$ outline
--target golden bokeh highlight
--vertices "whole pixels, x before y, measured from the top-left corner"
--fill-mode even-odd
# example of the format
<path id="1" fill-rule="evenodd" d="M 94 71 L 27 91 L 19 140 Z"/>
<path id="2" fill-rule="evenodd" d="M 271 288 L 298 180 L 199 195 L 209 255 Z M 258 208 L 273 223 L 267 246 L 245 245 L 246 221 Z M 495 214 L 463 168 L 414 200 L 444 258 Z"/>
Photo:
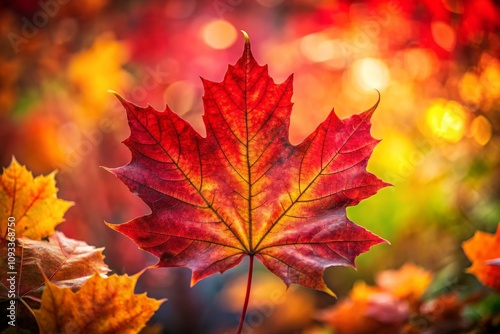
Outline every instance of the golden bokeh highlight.
<path id="1" fill-rule="evenodd" d="M 75 87 L 81 99 L 81 109 L 77 114 L 80 118 L 85 119 L 91 116 L 97 119 L 100 117 L 111 95 L 106 92 L 111 88 L 118 90 L 126 89 L 130 84 L 132 76 L 121 67 L 129 60 L 129 51 L 125 43 L 115 39 L 112 33 L 106 33 L 97 37 L 93 45 L 88 49 L 75 54 L 71 60 L 66 71 L 69 82 Z"/>
<path id="2" fill-rule="evenodd" d="M 338 40 L 339 39 L 335 39 L 330 41 L 334 51 L 333 55 L 325 62 L 325 65 L 329 68 L 334 70 L 338 70 L 342 69 L 346 67 L 348 63 L 348 57 L 345 51 L 345 46 L 342 41 Z"/>
<path id="3" fill-rule="evenodd" d="M 460 97 L 467 103 L 477 105 L 480 103 L 483 95 L 483 88 L 477 75 L 471 72 L 467 72 L 461 77 L 459 84 L 459 89 Z"/>
<path id="4" fill-rule="evenodd" d="M 206 24 L 202 29 L 202 37 L 204 42 L 209 46 L 215 49 L 225 49 L 231 46 L 236 41 L 237 37 L 237 32 L 234 26 L 230 23 L 224 20 L 215 20 Z"/>
<path id="5" fill-rule="evenodd" d="M 404 67 L 406 71 L 410 77 L 416 80 L 424 80 L 430 77 L 434 71 L 436 66 L 437 60 L 434 54 L 429 51 L 429 50 L 421 48 L 414 48 L 406 51 L 404 55 Z"/>
<path id="6" fill-rule="evenodd" d="M 450 142 L 455 143 L 461 140 L 465 133 L 467 114 L 463 106 L 459 103 L 455 101 L 442 99 L 436 99 L 431 104 L 426 113 L 426 121 L 432 132 L 439 137 L 444 139 Z"/>
<path id="7" fill-rule="evenodd" d="M 355 80 L 359 86 L 363 89 L 367 91 L 375 89 L 381 90 L 385 89 L 388 84 L 390 80 L 390 74 L 389 70 L 387 66 L 382 60 L 374 58 L 364 58 L 354 62 L 352 66 Z"/>
<path id="8" fill-rule="evenodd" d="M 490 140 L 492 136 L 492 127 L 490 121 L 484 116 L 480 115 L 473 120 L 471 124 L 471 133 L 472 137 L 479 145 L 483 146 L 487 144 Z"/>
<path id="9" fill-rule="evenodd" d="M 483 85 L 486 91 L 490 98 L 495 99 L 500 97 L 500 62 L 496 60 L 494 61 L 490 61 L 487 66 L 481 74 L 480 79 L 481 84 Z"/>

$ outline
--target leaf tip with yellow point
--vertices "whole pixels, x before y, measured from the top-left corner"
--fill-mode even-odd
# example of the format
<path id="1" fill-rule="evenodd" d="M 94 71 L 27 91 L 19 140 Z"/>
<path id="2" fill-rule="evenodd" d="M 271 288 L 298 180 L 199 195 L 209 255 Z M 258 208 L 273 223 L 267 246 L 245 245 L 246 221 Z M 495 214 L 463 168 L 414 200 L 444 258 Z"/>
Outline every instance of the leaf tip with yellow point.
<path id="1" fill-rule="evenodd" d="M 114 230 L 116 230 L 116 225 L 118 224 L 107 223 L 109 222 L 104 221 L 104 224 L 110 228 Z"/>
<path id="2" fill-rule="evenodd" d="M 239 31 L 241 31 L 243 35 L 245 40 L 245 44 L 249 44 L 250 42 L 248 34 L 247 35 L 246 31 L 242 30 Z"/>
<path id="3" fill-rule="evenodd" d="M 125 99 L 117 92 L 113 90 L 107 90 L 107 92 L 112 94 L 116 96 L 121 102 L 125 101 Z"/>
<path id="4" fill-rule="evenodd" d="M 328 288 L 326 288 L 322 290 L 324 292 L 336 299 L 338 299 L 337 295 L 330 289 Z"/>

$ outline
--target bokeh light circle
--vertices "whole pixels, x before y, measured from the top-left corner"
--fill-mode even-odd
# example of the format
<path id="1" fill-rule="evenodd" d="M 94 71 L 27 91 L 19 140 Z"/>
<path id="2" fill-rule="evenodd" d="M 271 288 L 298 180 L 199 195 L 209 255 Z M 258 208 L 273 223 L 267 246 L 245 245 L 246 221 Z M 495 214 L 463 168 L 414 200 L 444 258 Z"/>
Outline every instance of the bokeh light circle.
<path id="1" fill-rule="evenodd" d="M 382 60 L 374 58 L 364 58 L 354 62 L 352 66 L 354 77 L 358 85 L 362 88 L 366 90 L 370 90 L 375 89 L 381 90 L 385 89 L 388 84 L 390 80 L 390 75 L 389 70 L 387 66 Z"/>
<path id="2" fill-rule="evenodd" d="M 215 20 L 208 23 L 204 26 L 202 30 L 202 34 L 203 40 L 206 44 L 215 49 L 225 49 L 229 47 L 236 41 L 237 37 L 237 32 L 234 26 L 230 23 L 224 20 Z"/>

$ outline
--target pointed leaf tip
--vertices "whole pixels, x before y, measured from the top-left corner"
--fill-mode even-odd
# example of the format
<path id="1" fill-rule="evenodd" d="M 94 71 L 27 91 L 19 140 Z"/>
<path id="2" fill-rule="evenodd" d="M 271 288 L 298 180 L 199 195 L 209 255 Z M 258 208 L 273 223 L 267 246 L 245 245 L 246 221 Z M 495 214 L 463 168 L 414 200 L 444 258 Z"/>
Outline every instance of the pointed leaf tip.
<path id="1" fill-rule="evenodd" d="M 243 30 L 239 30 L 241 31 L 243 35 L 245 40 L 245 44 L 249 44 L 250 43 L 248 34 Z"/>
<path id="2" fill-rule="evenodd" d="M 381 96 L 380 91 L 376 89 L 375 90 L 378 95 L 376 103 L 370 108 L 369 109 L 365 111 L 365 112 L 369 115 L 370 119 L 374 112 L 377 108 L 380 102 Z"/>
<path id="3" fill-rule="evenodd" d="M 320 291 L 322 291 L 326 293 L 332 297 L 336 299 L 338 299 L 337 295 L 329 288 L 325 286 L 325 288 Z"/>
<path id="4" fill-rule="evenodd" d="M 119 93 L 113 90 L 107 90 L 107 92 L 112 94 L 123 104 L 129 101 L 127 101 L 127 100 L 122 97 Z"/>
<path id="5" fill-rule="evenodd" d="M 112 89 L 108 90 L 107 91 L 107 92 L 112 94 L 116 96 L 118 98 L 122 100 L 123 99 L 119 93 L 114 90 L 110 90 Z"/>

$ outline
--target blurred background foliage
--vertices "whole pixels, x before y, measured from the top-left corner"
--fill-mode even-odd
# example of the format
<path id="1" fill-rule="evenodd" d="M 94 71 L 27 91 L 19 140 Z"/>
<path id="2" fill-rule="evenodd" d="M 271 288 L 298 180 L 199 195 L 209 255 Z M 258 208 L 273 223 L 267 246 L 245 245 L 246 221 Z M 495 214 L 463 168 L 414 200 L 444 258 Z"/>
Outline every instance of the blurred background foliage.
<path id="1" fill-rule="evenodd" d="M 121 142 L 128 134 L 124 110 L 107 90 L 112 89 L 137 104 L 163 109 L 166 103 L 203 134 L 201 77 L 220 82 L 227 67 L 239 58 L 243 44 L 240 28 L 249 33 L 257 62 L 269 65 L 270 74 L 278 83 L 294 72 L 294 103 L 290 140 L 298 143 L 325 118 L 333 106 L 341 118 L 363 111 L 376 102 L 378 89 L 382 99 L 373 120 L 373 135 L 382 140 L 369 163 L 369 170 L 393 185 L 348 211 L 349 218 L 389 241 L 357 259 L 358 271 L 348 268 L 329 268 L 324 275 L 328 285 L 339 295 L 339 301 L 320 293 L 296 287 L 288 289 L 259 265 L 256 269 L 246 333 L 351 333 L 378 332 L 374 327 L 345 329 L 334 324 L 335 312 L 346 312 L 352 316 L 360 307 L 348 308 L 345 303 L 367 300 L 375 290 L 378 302 L 394 298 L 380 295 L 380 277 L 385 271 L 414 263 L 430 277 L 418 295 L 406 299 L 407 306 L 387 302 L 406 319 L 406 332 L 433 332 L 427 314 L 414 305 L 436 300 L 453 309 L 465 327 L 487 321 L 486 328 L 499 325 L 500 319 L 489 317 L 499 310 L 499 296 L 486 289 L 464 269 L 470 265 L 460 246 L 478 230 L 494 233 L 500 217 L 500 4 L 493 0 L 354 1 L 316 0 L 168 0 L 164 1 L 72 0 L 18 0 L 0 4 L 0 157 L 2 166 L 9 165 L 12 154 L 36 174 L 58 170 L 59 197 L 76 202 L 61 228 L 67 235 L 105 248 L 107 264 L 118 273 L 134 273 L 157 260 L 139 250 L 130 240 L 104 226 L 103 220 L 118 224 L 150 211 L 146 206 L 100 166 L 116 167 L 127 163 L 131 157 Z M 168 298 L 153 319 L 166 333 L 230 333 L 237 324 L 243 298 L 247 266 L 243 264 L 221 276 L 211 277 L 189 288 L 189 269 L 151 269 L 140 279 L 139 289 L 154 297 Z M 466 302 L 479 293 L 478 302 Z"/>

